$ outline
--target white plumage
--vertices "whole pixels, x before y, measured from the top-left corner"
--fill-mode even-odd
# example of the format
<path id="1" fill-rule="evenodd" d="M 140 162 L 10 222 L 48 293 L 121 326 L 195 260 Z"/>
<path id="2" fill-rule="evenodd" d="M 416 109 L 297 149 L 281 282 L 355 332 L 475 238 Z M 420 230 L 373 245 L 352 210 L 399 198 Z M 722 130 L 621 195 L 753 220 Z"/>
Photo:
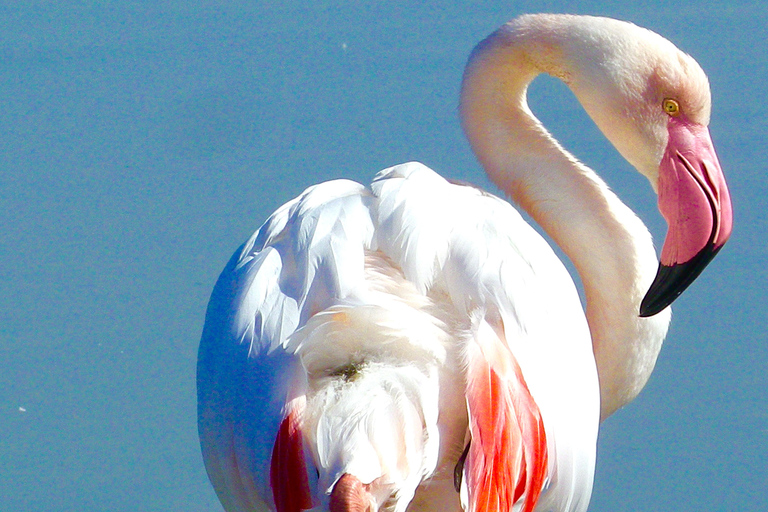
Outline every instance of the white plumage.
<path id="1" fill-rule="evenodd" d="M 261 402 L 266 396 L 306 397 L 307 431 L 316 445 L 320 491 L 329 491 L 345 467 L 367 483 L 386 469 L 405 507 L 423 478 L 437 471 L 456 506 L 459 498 L 453 489 L 453 468 L 465 444 L 466 419 L 462 370 L 464 346 L 491 323 L 503 323 L 511 349 L 526 371 L 526 381 L 545 417 L 553 468 L 551 501 L 567 503 L 569 498 L 586 506 L 591 489 L 591 471 L 581 471 L 593 467 L 600 399 L 588 328 L 571 278 L 548 246 L 509 204 L 471 187 L 451 184 L 421 164 L 409 163 L 380 172 L 370 190 L 343 180 L 316 185 L 277 211 L 232 260 L 219 279 L 210 304 L 200 352 L 200 409 L 202 418 L 217 417 L 216 421 L 201 423 L 201 436 L 217 438 L 211 444 L 233 448 L 237 470 L 211 476 L 215 487 L 242 488 L 248 504 L 272 493 L 266 486 L 249 488 L 257 475 L 268 474 L 272 445 L 286 401 Z M 202 374 L 209 367 L 208 358 L 223 357 L 220 333 L 234 315 L 235 354 L 225 372 L 209 378 Z M 557 496 L 561 486 L 578 498 Z M 246 407 L 249 414 L 220 415 Z M 233 456 L 206 453 L 206 460 Z M 235 423 L 231 433 L 220 426 Z M 298 378 L 283 379 L 290 371 Z M 230 404 L 222 408 L 223 395 Z"/>

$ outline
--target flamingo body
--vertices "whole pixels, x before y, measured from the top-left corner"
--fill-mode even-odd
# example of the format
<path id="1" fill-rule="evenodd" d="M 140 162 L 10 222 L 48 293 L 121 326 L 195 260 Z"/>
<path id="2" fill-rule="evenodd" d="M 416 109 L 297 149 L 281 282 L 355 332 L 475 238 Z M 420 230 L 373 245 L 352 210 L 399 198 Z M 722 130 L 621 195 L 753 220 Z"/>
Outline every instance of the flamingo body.
<path id="1" fill-rule="evenodd" d="M 200 432 L 206 468 L 227 510 L 295 510 L 328 504 L 329 492 L 344 474 L 354 474 L 381 502 L 397 502 L 395 510 L 404 510 L 412 500 L 423 510 L 460 510 L 460 496 L 454 489 L 454 469 L 466 445 L 468 428 L 475 432 L 466 469 L 475 467 L 468 479 L 474 483 L 502 462 L 511 464 L 508 506 L 526 493 L 538 495 L 547 478 L 543 499 L 584 510 L 590 496 L 599 410 L 598 382 L 588 329 L 573 282 L 551 249 L 508 203 L 474 188 L 449 183 L 421 164 L 409 163 L 380 172 L 370 190 L 346 180 L 316 185 L 278 210 L 234 256 L 219 279 L 209 305 L 198 364 Z M 273 505 L 284 493 L 273 477 L 301 473 L 289 491 L 301 505 Z M 517 450 L 504 452 L 491 441 L 480 441 L 479 434 L 502 437 Z M 285 441 L 297 417 L 305 447 Z M 465 499 L 493 500 L 495 482 L 486 482 L 483 494 Z M 430 494 L 442 494 L 440 506 L 425 504 Z M 467 378 L 477 382 L 467 395 Z M 506 398 L 502 405 L 494 403 L 499 394 Z"/>

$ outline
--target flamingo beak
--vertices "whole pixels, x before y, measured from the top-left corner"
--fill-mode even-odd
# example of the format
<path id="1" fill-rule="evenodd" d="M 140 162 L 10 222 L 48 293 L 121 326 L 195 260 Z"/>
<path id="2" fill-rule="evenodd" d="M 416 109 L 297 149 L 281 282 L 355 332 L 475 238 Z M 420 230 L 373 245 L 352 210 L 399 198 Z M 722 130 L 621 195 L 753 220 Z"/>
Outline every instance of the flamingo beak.
<path id="1" fill-rule="evenodd" d="M 694 281 L 727 241 L 732 231 L 733 214 L 729 192 L 711 140 L 708 127 L 693 123 L 681 117 L 670 117 L 668 128 L 669 132 L 668 144 L 659 166 L 658 199 L 659 209 L 668 224 L 668 232 L 662 249 L 659 268 L 655 279 L 641 303 L 639 315 L 643 317 L 653 316 L 667 307 Z"/>

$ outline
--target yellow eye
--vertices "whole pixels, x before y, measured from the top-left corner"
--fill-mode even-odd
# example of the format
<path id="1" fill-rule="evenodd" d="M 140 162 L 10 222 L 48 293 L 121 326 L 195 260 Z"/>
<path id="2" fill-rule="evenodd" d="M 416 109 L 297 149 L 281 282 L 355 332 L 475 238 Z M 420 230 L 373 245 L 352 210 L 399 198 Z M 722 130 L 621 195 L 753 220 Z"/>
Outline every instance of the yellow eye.
<path id="1" fill-rule="evenodd" d="M 662 106 L 663 110 L 669 115 L 674 117 L 680 115 L 680 108 L 679 104 L 676 100 L 669 98 L 663 99 Z"/>

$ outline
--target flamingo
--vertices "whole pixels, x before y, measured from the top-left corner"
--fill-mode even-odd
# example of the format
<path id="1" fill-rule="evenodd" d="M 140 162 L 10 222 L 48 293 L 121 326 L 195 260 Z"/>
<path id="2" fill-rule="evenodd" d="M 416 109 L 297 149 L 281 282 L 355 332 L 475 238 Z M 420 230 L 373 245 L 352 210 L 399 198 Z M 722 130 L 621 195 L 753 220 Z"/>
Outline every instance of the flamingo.
<path id="1" fill-rule="evenodd" d="M 490 178 L 549 234 L 575 265 L 585 290 L 585 312 L 572 279 L 546 242 L 505 201 L 476 188 L 447 181 L 422 164 L 411 162 L 380 171 L 368 188 L 345 179 L 318 184 L 278 209 L 233 256 L 218 279 L 209 303 L 198 361 L 199 432 L 207 473 L 227 512 L 324 510 L 337 511 L 585 511 L 591 496 L 599 422 L 638 395 L 651 373 L 670 321 L 669 304 L 695 279 L 729 237 L 733 223 L 729 193 L 709 135 L 710 95 L 707 77 L 696 62 L 659 35 L 626 22 L 596 17 L 561 15 L 523 15 L 500 28 L 476 47 L 467 64 L 461 94 L 461 120 L 472 147 Z M 526 105 L 526 87 L 541 72 L 563 79 L 610 142 L 652 184 L 669 229 L 658 261 L 648 230 L 593 171 L 569 154 L 546 130 Z"/>

